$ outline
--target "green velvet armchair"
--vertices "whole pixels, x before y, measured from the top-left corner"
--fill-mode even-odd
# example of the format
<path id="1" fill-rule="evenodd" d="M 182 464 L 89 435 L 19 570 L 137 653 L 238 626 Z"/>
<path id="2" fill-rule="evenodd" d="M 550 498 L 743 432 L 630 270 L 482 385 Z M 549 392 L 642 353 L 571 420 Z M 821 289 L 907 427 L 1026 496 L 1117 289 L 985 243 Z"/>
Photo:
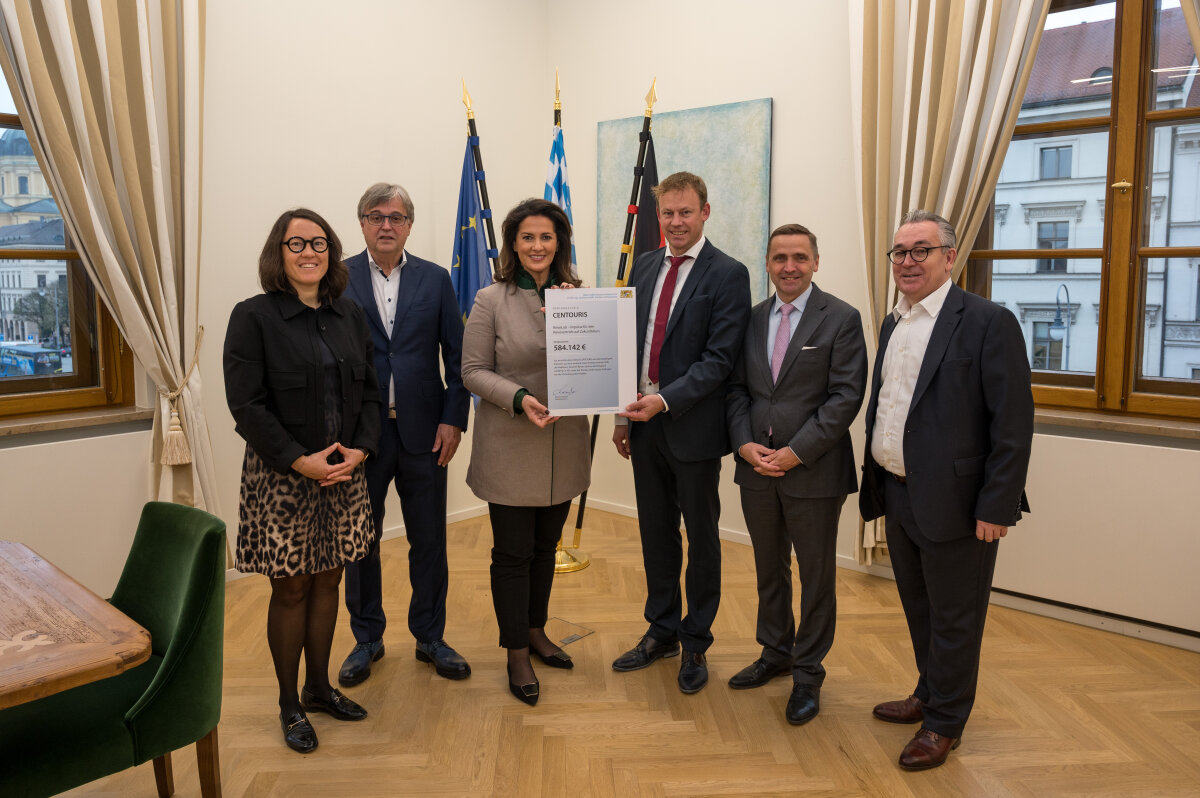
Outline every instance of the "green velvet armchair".
<path id="1" fill-rule="evenodd" d="M 177 504 L 150 502 L 144 507 L 136 535 L 111 603 L 151 632 L 152 654 L 147 662 L 120 675 L 0 711 L 0 795 L 27 798 L 49 796 L 153 759 L 158 795 L 165 797 L 174 793 L 169 752 L 196 742 L 202 795 L 208 798 L 221 795 L 217 735 L 221 704 L 225 561 L 225 523 L 200 510 Z"/>

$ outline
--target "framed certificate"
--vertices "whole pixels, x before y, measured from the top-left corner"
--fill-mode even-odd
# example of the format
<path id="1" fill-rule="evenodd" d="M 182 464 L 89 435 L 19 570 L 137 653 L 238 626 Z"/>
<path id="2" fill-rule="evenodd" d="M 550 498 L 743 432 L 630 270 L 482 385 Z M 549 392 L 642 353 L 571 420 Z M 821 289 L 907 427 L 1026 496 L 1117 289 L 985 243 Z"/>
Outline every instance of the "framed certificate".
<path id="1" fill-rule="evenodd" d="M 634 288 L 629 287 L 615 288 L 582 288 L 546 291 L 546 337 L 548 392 L 548 409 L 552 415 L 581 415 L 618 412 L 637 399 L 636 328 L 636 308 Z"/>

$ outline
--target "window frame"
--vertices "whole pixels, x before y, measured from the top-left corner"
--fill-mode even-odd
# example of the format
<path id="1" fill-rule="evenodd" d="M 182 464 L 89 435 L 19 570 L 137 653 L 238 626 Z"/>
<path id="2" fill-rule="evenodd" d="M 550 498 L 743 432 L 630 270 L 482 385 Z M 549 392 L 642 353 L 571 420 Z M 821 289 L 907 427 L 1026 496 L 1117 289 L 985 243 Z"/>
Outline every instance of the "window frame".
<path id="1" fill-rule="evenodd" d="M 1163 123 L 1200 123 L 1200 106 L 1153 110 L 1149 102 L 1154 90 L 1156 0 L 1115 0 L 1113 81 L 1108 115 L 1017 125 L 1012 138 L 1104 132 L 1109 136 L 1101 246 L 1060 249 L 1001 250 L 993 248 L 994 203 L 960 279 L 965 289 L 991 296 L 991 268 L 994 261 L 1051 258 L 1101 260 L 1101 272 L 1095 373 L 1034 371 L 1033 394 L 1038 407 L 1089 410 L 1200 421 L 1200 383 L 1140 375 L 1143 317 L 1146 294 L 1143 263 L 1155 258 L 1200 258 L 1200 246 L 1149 247 L 1139 245 L 1146 214 L 1152 213 L 1151 204 L 1137 188 L 1146 184 L 1153 126 Z M 1123 191 L 1121 183 L 1132 184 Z"/>
<path id="2" fill-rule="evenodd" d="M 70 292 L 71 324 L 73 329 L 82 329 L 77 320 L 84 319 L 95 328 L 95 345 L 90 345 L 90 336 L 72 336 L 73 356 L 79 358 L 80 366 L 75 375 L 4 380 L 0 400 L 0 420 L 102 408 L 125 407 L 133 404 L 135 391 L 132 353 L 123 341 L 116 323 L 96 295 L 76 250 L 64 249 L 0 249 L 0 261 L 42 260 L 65 261 L 67 265 L 67 285 Z M 0 129 L 24 129 L 19 116 L 0 112 Z"/>

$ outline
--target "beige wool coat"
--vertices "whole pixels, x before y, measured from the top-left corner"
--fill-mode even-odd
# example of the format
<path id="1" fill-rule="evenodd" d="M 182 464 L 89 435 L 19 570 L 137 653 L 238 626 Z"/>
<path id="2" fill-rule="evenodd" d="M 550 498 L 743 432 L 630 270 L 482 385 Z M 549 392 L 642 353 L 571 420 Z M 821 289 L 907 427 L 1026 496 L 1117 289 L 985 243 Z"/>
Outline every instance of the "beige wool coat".
<path id="1" fill-rule="evenodd" d="M 566 416 L 545 428 L 539 428 L 512 407 L 515 395 L 522 387 L 545 405 L 547 400 L 546 344 L 545 319 L 538 293 L 509 283 L 495 283 L 478 292 L 464 331 L 461 374 L 467 389 L 481 397 L 476 413 L 467 483 L 477 497 L 488 502 L 513 506 L 549 506 L 570 500 L 586 490 L 590 482 L 589 428 L 583 416 Z"/>

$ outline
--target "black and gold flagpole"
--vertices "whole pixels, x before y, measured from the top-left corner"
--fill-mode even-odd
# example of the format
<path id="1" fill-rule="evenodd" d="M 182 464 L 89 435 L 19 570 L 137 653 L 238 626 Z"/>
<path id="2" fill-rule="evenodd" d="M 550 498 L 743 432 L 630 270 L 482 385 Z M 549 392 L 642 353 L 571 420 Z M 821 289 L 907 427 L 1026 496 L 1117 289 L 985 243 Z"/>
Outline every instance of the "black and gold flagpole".
<path id="1" fill-rule="evenodd" d="M 472 108 L 471 99 L 463 80 L 463 94 L 462 101 L 466 109 L 469 133 L 469 139 L 472 150 L 476 174 L 476 180 L 479 185 L 481 204 L 481 214 L 485 220 L 488 243 L 487 257 L 492 261 L 493 274 L 498 269 L 498 251 L 494 230 L 491 209 L 487 189 L 474 113 Z"/>
<path id="2" fill-rule="evenodd" d="M 625 229 L 615 287 L 624 287 L 628 284 L 627 266 L 632 247 L 633 224 L 638 212 L 638 202 L 644 170 L 644 163 L 650 134 L 653 104 L 657 101 L 655 77 L 646 98 L 643 127 L 639 135 L 639 149 Z M 588 492 L 584 490 L 580 496 L 575 531 L 573 549 L 563 549 L 561 539 L 556 554 L 556 573 L 576 571 L 586 567 L 591 562 L 585 553 L 577 551 L 580 543 Z M 599 416 L 593 416 L 590 434 L 590 450 L 593 460 L 598 434 Z M 564 564 L 564 555 L 584 558 L 582 564 L 576 565 L 568 561 Z M 557 98 L 557 78 L 556 74 L 556 125 L 560 112 L 560 105 Z"/>
<path id="3" fill-rule="evenodd" d="M 634 222 L 638 213 L 638 203 L 648 142 L 650 137 L 653 104 L 657 101 L 655 77 L 646 98 L 646 107 L 644 113 L 643 127 L 639 135 L 639 149 L 630 201 L 627 210 L 627 218 L 616 278 L 616 287 L 624 287 L 628 282 L 627 268 L 633 247 L 632 240 Z"/>
<path id="4" fill-rule="evenodd" d="M 566 548 L 563 543 L 565 537 L 561 536 L 556 549 L 555 573 L 569 573 L 582 570 L 590 565 L 590 555 L 580 550 L 584 507 L 586 503 L 587 491 L 585 490 L 580 497 L 579 511 L 572 546 Z M 556 68 L 555 85 L 554 122 L 555 127 L 561 127 L 561 90 L 558 71 Z M 597 433 L 598 417 L 594 416 L 592 421 L 590 453 L 594 452 Z M 594 455 L 590 454 L 590 459 L 594 459 Z"/>

